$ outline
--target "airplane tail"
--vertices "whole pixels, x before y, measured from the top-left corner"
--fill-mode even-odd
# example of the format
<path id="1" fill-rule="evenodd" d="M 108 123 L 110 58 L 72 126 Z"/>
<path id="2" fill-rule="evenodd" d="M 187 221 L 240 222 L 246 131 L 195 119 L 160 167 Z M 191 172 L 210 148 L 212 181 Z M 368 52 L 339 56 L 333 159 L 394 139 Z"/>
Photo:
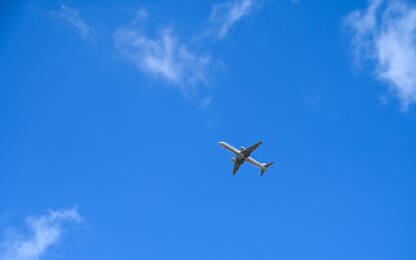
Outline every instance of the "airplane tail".
<path id="1" fill-rule="evenodd" d="M 263 169 L 261 171 L 261 176 L 263 176 L 264 172 L 268 169 L 267 168 L 271 166 L 274 162 L 271 162 L 267 164 L 262 165 L 267 169 Z"/>

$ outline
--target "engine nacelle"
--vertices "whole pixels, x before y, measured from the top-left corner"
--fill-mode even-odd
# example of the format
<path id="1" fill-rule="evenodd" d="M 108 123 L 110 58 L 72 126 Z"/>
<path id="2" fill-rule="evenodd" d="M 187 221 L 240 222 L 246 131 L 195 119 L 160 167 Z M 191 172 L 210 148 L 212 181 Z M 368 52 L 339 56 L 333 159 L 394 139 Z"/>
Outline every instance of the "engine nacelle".
<path id="1" fill-rule="evenodd" d="M 231 160 L 232 162 L 236 162 L 235 158 L 231 158 Z"/>
<path id="2" fill-rule="evenodd" d="M 240 149 L 242 151 L 246 150 L 245 149 L 245 147 L 241 146 Z"/>

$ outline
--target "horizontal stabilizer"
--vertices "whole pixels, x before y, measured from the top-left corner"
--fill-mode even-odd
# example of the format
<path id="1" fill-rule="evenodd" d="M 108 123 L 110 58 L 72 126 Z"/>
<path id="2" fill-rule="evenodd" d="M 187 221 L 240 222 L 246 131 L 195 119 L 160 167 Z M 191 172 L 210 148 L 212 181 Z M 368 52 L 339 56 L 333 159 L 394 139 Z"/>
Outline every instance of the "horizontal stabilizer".
<path id="1" fill-rule="evenodd" d="M 261 171 L 261 175 L 262 177 L 265 171 L 266 171 L 268 167 L 269 167 L 273 164 L 275 163 L 273 162 L 271 162 L 267 164 L 263 164 L 263 165 L 266 169 L 262 169 Z"/>
<path id="2" fill-rule="evenodd" d="M 265 169 L 266 168 L 270 167 L 273 163 L 274 165 L 274 162 L 270 162 L 270 163 L 264 165 Z"/>

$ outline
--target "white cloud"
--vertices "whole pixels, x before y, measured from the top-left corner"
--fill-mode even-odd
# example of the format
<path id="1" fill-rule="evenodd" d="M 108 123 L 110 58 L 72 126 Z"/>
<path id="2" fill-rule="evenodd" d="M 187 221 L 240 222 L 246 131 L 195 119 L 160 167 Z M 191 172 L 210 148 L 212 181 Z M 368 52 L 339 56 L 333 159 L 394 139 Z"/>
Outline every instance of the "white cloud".
<path id="1" fill-rule="evenodd" d="M 52 16 L 53 15 L 62 19 L 78 31 L 82 38 L 86 40 L 90 38 L 92 33 L 94 32 L 93 28 L 86 24 L 81 18 L 78 10 L 76 9 L 62 4 L 59 11 L 55 12 L 52 12 Z"/>
<path id="2" fill-rule="evenodd" d="M 208 32 L 209 35 L 213 35 L 221 39 L 227 34 L 232 25 L 239 21 L 242 17 L 246 16 L 253 11 L 257 4 L 256 0 L 236 0 L 231 2 L 227 2 L 215 5 L 212 8 L 211 14 L 209 19 L 210 25 Z"/>
<path id="3" fill-rule="evenodd" d="M 369 59 L 375 61 L 376 65 L 375 73 L 379 79 L 388 83 L 392 91 L 399 98 L 403 111 L 407 110 L 410 105 L 416 102 L 416 7 L 402 0 L 393 0 L 383 3 L 383 0 L 369 1 L 369 7 L 363 11 L 354 11 L 345 20 L 346 25 L 352 28 L 353 34 L 352 44 L 354 48 L 355 57 L 358 61 L 363 58 Z"/>
<path id="4" fill-rule="evenodd" d="M 202 44 L 201 39 L 204 40 L 208 37 L 214 37 L 220 39 L 225 37 L 231 26 L 254 10 L 258 5 L 256 0 L 240 0 L 218 4 L 213 6 L 209 19 L 208 30 L 184 38 L 179 37 L 171 28 L 167 27 L 154 33 L 149 33 L 146 26 L 149 15 L 145 8 L 141 8 L 136 12 L 136 16 L 132 21 L 125 25 L 118 27 L 113 36 L 116 51 L 127 60 L 135 65 L 142 73 L 155 79 L 161 79 L 173 86 L 181 90 L 185 96 L 194 96 L 198 95 L 200 99 L 200 103 L 203 108 L 207 108 L 211 105 L 212 98 L 201 93 L 201 86 L 209 86 L 211 71 L 223 68 L 223 64 L 217 60 L 213 60 L 209 54 L 210 44 Z M 195 50 L 205 49 L 209 52 L 202 53 Z"/>
<path id="5" fill-rule="evenodd" d="M 164 29 L 152 36 L 144 33 L 144 21 L 148 15 L 144 9 L 140 9 L 137 14 L 137 18 L 127 25 L 119 27 L 114 34 L 114 40 L 117 51 L 123 56 L 136 65 L 139 70 L 156 78 L 160 78 L 165 80 L 173 85 L 182 89 L 184 94 L 189 94 L 195 90 L 194 86 L 198 83 L 207 84 L 207 74 L 211 61 L 209 55 L 199 55 L 192 52 L 188 46 L 179 40 L 170 29 Z"/>
<path id="6" fill-rule="evenodd" d="M 66 222 L 73 222 L 78 223 L 82 220 L 76 209 L 69 209 L 71 210 L 57 211 L 50 211 L 49 214 L 38 217 L 30 217 L 26 218 L 26 224 L 32 233 L 29 235 L 16 234 L 8 238 L 0 244 L 0 260 L 36 260 L 46 253 L 46 252 L 50 247 L 58 242 L 63 232 L 63 224 Z"/>

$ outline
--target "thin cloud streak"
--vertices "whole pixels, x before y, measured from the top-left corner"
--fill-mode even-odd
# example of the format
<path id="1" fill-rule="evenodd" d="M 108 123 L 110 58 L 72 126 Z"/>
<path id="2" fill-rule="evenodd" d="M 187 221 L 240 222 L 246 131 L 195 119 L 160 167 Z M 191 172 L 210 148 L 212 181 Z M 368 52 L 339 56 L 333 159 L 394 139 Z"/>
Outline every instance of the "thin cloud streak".
<path id="1" fill-rule="evenodd" d="M 168 83 L 167 85 L 180 89 L 184 97 L 199 96 L 201 107 L 208 108 L 212 102 L 212 96 L 208 97 L 200 92 L 205 92 L 204 88 L 210 86 L 212 72 L 223 67 L 222 61 L 213 60 L 209 52 L 210 48 L 210 44 L 195 44 L 195 42 L 201 43 L 201 39 L 205 40 L 209 37 L 220 39 L 224 38 L 227 34 L 229 30 L 234 24 L 253 11 L 257 6 L 257 0 L 238 0 L 240 1 L 227 2 L 219 4 L 213 6 L 209 19 L 208 28 L 201 33 L 197 33 L 198 37 L 192 36 L 185 38 L 179 37 L 170 27 L 166 27 L 154 33 L 150 33 L 146 30 L 149 16 L 147 9 L 141 8 L 136 12 L 136 16 L 127 24 L 118 27 L 113 34 L 113 38 L 116 51 L 126 60 L 135 65 L 141 73 L 152 78 L 162 80 Z M 202 53 L 196 50 L 203 48 L 208 52 Z M 193 41 L 198 38 L 199 41 Z"/>
<path id="2" fill-rule="evenodd" d="M 381 0 L 369 1 L 369 7 L 363 11 L 354 11 L 345 19 L 345 23 L 353 32 L 352 44 L 356 61 L 360 61 L 366 59 L 374 61 L 376 65 L 375 72 L 377 78 L 387 83 L 394 94 L 400 101 L 402 110 L 406 111 L 410 105 L 416 103 L 416 43 L 415 39 L 416 33 L 416 7 L 402 0 L 392 0 L 385 3 Z"/>
<path id="3" fill-rule="evenodd" d="M 50 211 L 49 214 L 38 217 L 30 217 L 26 218 L 26 224 L 32 234 L 28 235 L 16 234 L 8 238 L 0 244 L 0 260 L 36 260 L 43 256 L 51 246 L 57 243 L 60 239 L 64 230 L 62 225 L 65 223 L 81 223 L 81 218 L 76 209 L 69 209 L 71 210 L 55 211 Z"/>
<path id="4" fill-rule="evenodd" d="M 115 32 L 113 36 L 116 49 L 121 55 L 131 62 L 135 64 L 137 68 L 145 74 L 151 75 L 152 77 L 162 79 L 183 90 L 184 95 L 192 94 L 195 90 L 194 86 L 198 83 L 204 85 L 208 85 L 208 71 L 210 67 L 211 60 L 209 55 L 199 55 L 191 51 L 187 45 L 179 40 L 170 29 L 164 29 L 152 36 L 143 32 L 144 21 L 147 17 L 147 13 L 144 9 L 140 9 L 135 20 L 127 25 L 119 27 Z"/>
<path id="5" fill-rule="evenodd" d="M 238 0 L 240 1 L 227 2 L 219 4 L 213 6 L 212 9 L 209 20 L 210 25 L 207 34 L 212 35 L 220 39 L 224 38 L 228 32 L 231 27 L 242 18 L 250 14 L 254 10 L 257 5 L 257 2 L 253 0 Z"/>
<path id="6" fill-rule="evenodd" d="M 78 32 L 84 40 L 89 40 L 94 30 L 92 27 L 88 25 L 81 19 L 80 14 L 78 10 L 72 7 L 68 7 L 68 6 L 62 4 L 59 11 L 53 12 L 52 11 L 52 15 L 61 18 Z"/>

